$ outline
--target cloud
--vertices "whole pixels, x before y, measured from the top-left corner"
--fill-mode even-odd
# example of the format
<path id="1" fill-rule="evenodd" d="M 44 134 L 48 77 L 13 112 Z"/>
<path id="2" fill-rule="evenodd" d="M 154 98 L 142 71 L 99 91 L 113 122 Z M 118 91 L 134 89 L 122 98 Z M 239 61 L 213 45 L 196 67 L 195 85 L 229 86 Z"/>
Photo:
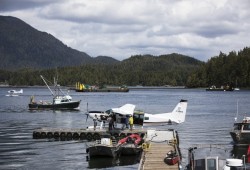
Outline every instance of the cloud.
<path id="1" fill-rule="evenodd" d="M 250 41 L 247 37 L 249 37 L 250 22 L 250 14 L 249 10 L 250 5 L 250 1 L 246 0 L 237 1 L 231 0 L 207 0 L 203 1 L 195 0 L 136 0 L 73 0 L 69 1 L 59 0 L 0 0 L 0 14 L 16 16 L 39 30 L 49 32 L 69 46 L 87 53 L 92 56 L 105 55 L 113 57 L 117 59 L 122 60 L 136 54 L 149 54 L 156 55 L 167 54 L 175 52 L 191 56 L 204 61 L 216 55 L 221 51 L 225 53 L 235 50 L 239 50 L 249 45 Z"/>
<path id="2" fill-rule="evenodd" d="M 32 8 L 40 8 L 58 1 L 56 0 L 0 0 L 0 11 L 9 11 L 24 10 Z"/>

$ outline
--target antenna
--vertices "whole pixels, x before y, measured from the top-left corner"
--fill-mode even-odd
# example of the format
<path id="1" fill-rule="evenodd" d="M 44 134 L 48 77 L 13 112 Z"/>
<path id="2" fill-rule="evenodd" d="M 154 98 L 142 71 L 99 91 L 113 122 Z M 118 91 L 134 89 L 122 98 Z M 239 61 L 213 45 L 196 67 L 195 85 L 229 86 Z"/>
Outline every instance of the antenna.
<path id="1" fill-rule="evenodd" d="M 237 99 L 237 110 L 235 120 L 235 122 L 237 122 L 238 112 L 238 105 L 239 99 Z"/>

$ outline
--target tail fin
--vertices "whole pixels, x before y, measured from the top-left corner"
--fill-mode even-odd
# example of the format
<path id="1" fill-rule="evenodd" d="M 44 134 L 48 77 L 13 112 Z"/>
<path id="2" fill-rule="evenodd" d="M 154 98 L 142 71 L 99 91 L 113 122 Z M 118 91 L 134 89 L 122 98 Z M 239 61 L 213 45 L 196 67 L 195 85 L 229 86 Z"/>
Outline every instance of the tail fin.
<path id="1" fill-rule="evenodd" d="M 177 123 L 181 123 L 185 121 L 187 106 L 187 102 L 189 101 L 181 99 L 180 101 L 176 106 L 172 112 L 173 116 L 173 118 L 176 122 Z"/>

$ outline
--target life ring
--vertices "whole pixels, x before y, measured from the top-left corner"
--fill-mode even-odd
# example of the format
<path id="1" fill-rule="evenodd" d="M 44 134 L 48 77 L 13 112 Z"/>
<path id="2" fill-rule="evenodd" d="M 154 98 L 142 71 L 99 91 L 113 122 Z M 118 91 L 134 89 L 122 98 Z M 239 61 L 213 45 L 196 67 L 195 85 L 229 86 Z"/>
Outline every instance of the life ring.
<path id="1" fill-rule="evenodd" d="M 60 137 L 59 132 L 55 132 L 54 134 L 54 138 L 57 139 Z"/>
<path id="2" fill-rule="evenodd" d="M 68 132 L 67 134 L 67 138 L 68 140 L 72 139 L 72 135 L 73 136 L 71 132 Z"/>
<path id="3" fill-rule="evenodd" d="M 48 132 L 47 135 L 47 136 L 49 139 L 53 138 L 53 136 L 52 132 Z"/>
<path id="4" fill-rule="evenodd" d="M 41 138 L 43 139 L 47 137 L 46 133 L 44 132 L 41 133 Z"/>
<path id="5" fill-rule="evenodd" d="M 60 134 L 60 138 L 61 140 L 65 140 L 66 136 L 65 132 L 61 132 Z"/>
<path id="6" fill-rule="evenodd" d="M 80 132 L 80 140 L 82 140 L 86 139 L 86 135 L 83 131 L 81 134 Z"/>
<path id="7" fill-rule="evenodd" d="M 37 132 L 33 133 L 33 136 L 35 136 L 35 139 L 39 139 L 41 136 L 40 132 Z"/>
<path id="8" fill-rule="evenodd" d="M 73 139 L 75 140 L 79 139 L 79 135 L 76 131 L 73 135 Z"/>
<path id="9" fill-rule="evenodd" d="M 94 133 L 93 135 L 93 139 L 96 140 L 100 140 L 101 138 L 99 134 L 98 133 Z"/>
<path id="10" fill-rule="evenodd" d="M 36 139 L 36 132 L 34 130 L 33 135 L 33 139 Z"/>
<path id="11" fill-rule="evenodd" d="M 236 138 L 239 142 L 240 140 L 240 134 L 237 133 L 236 136 Z"/>
<path id="12" fill-rule="evenodd" d="M 88 141 L 92 141 L 93 139 L 92 134 L 91 133 L 87 133 L 86 138 Z"/>

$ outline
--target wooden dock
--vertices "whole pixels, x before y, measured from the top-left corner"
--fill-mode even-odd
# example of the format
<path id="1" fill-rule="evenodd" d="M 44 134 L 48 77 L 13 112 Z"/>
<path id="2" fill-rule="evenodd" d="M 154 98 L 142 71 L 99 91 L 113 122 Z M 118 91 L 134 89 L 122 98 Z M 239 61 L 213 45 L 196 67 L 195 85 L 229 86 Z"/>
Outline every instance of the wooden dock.
<path id="1" fill-rule="evenodd" d="M 117 139 L 120 139 L 132 134 L 133 133 L 137 133 L 142 137 L 146 137 L 145 141 L 142 146 L 144 145 L 144 149 L 141 158 L 138 170 L 179 170 L 179 165 L 178 163 L 174 165 L 169 165 L 164 162 L 164 157 L 165 159 L 167 153 L 172 150 L 176 152 L 181 157 L 179 150 L 178 133 L 174 130 L 159 130 L 139 129 L 135 129 L 131 131 L 127 129 L 126 130 L 116 129 L 110 131 L 106 128 L 100 129 L 62 129 L 40 128 L 42 129 L 37 129 L 33 131 L 33 139 L 43 139 L 68 140 L 86 140 L 90 141 L 100 139 L 101 135 L 109 133 Z"/>
<path id="2" fill-rule="evenodd" d="M 148 142 L 150 142 L 149 147 L 145 149 L 142 155 L 140 163 L 138 170 L 166 170 L 179 170 L 179 165 L 178 163 L 174 165 L 169 165 L 164 162 L 164 158 L 165 158 L 167 153 L 171 150 L 176 151 L 180 156 L 178 145 L 178 136 L 176 131 L 172 130 L 168 130 L 166 131 L 152 131 L 150 136 L 149 131 L 148 134 Z"/>

